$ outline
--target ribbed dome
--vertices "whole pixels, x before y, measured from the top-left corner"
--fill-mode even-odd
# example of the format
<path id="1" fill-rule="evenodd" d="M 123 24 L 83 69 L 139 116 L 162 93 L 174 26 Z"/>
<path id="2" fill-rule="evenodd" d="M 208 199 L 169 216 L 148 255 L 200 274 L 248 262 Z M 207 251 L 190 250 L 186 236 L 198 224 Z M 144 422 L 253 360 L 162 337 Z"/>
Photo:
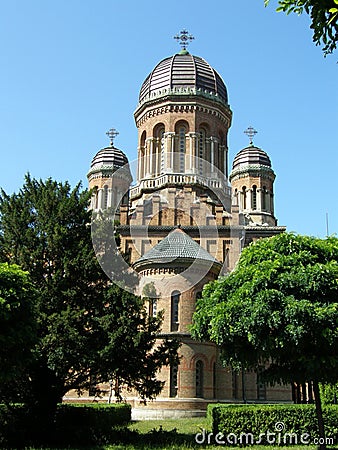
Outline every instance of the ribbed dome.
<path id="1" fill-rule="evenodd" d="M 164 59 L 156 65 L 154 69 L 144 81 L 140 91 L 139 99 L 140 103 L 156 94 L 174 94 L 183 88 L 185 89 L 189 88 L 194 91 L 210 94 L 217 97 L 224 103 L 228 105 L 227 91 L 223 81 L 218 73 L 201 57 L 194 56 L 184 51 L 180 53 Z"/>
<path id="2" fill-rule="evenodd" d="M 94 157 L 91 163 L 91 169 L 97 166 L 112 166 L 112 168 L 117 169 L 124 166 L 124 165 L 128 164 L 128 160 L 125 154 L 120 150 L 114 147 L 108 147 L 100 150 Z"/>
<path id="3" fill-rule="evenodd" d="M 244 165 L 260 165 L 267 166 L 271 168 L 271 162 L 269 157 L 266 152 L 259 148 L 255 146 L 251 145 L 251 146 L 245 148 L 238 152 L 234 159 L 232 169 L 234 170 L 239 168 Z"/>

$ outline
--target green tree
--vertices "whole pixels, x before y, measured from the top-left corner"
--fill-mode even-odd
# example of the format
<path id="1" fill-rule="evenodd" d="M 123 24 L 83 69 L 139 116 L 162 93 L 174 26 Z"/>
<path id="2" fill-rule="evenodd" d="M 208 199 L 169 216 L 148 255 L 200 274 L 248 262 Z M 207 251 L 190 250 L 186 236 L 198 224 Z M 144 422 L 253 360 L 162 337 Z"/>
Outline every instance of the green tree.
<path id="1" fill-rule="evenodd" d="M 221 357 L 226 364 L 254 369 L 261 365 L 266 367 L 262 374 L 269 383 L 313 382 L 320 435 L 324 435 L 318 382 L 336 382 L 338 370 L 338 302 L 338 239 L 333 237 L 324 240 L 284 233 L 274 237 L 260 240 L 244 249 L 235 270 L 228 276 L 206 286 L 202 299 L 198 302 L 192 329 L 193 336 L 198 339 L 214 341 L 221 349 Z"/>
<path id="2" fill-rule="evenodd" d="M 155 318 L 147 316 L 141 299 L 113 285 L 103 272 L 95 256 L 91 238 L 91 215 L 88 211 L 90 192 L 81 190 L 78 184 L 73 190 L 68 183 L 58 183 L 50 179 L 44 182 L 33 179 L 27 174 L 23 188 L 17 194 L 7 195 L 3 190 L 0 197 L 0 251 L 3 259 L 18 264 L 29 272 L 38 294 L 37 305 L 38 335 L 39 339 L 36 349 L 36 358 L 27 375 L 25 390 L 30 396 L 29 401 L 36 404 L 36 410 L 51 420 L 57 404 L 68 390 L 75 389 L 79 391 L 91 387 L 93 382 L 107 381 L 113 377 L 118 377 L 121 383 L 137 390 L 142 397 L 154 397 L 163 386 L 156 379 L 156 372 L 164 364 L 168 364 L 176 355 L 177 343 L 165 340 L 158 348 L 152 349 L 161 325 L 161 316 Z"/>
<path id="3" fill-rule="evenodd" d="M 3 401 L 12 399 L 12 392 L 11 387 L 16 381 L 24 376 L 24 373 L 33 358 L 32 350 L 36 342 L 35 299 L 35 292 L 27 272 L 22 271 L 18 266 L 5 263 L 1 263 L 0 266 L 0 401 Z"/>
<path id="4" fill-rule="evenodd" d="M 323 51 L 325 56 L 336 49 L 338 38 L 338 0 L 280 0 L 277 11 L 282 11 L 288 14 L 292 13 L 301 14 L 305 11 L 311 17 L 311 23 L 310 27 L 313 31 L 313 41 L 318 45 L 323 45 Z M 265 7 L 269 4 L 271 0 L 265 0 Z"/>

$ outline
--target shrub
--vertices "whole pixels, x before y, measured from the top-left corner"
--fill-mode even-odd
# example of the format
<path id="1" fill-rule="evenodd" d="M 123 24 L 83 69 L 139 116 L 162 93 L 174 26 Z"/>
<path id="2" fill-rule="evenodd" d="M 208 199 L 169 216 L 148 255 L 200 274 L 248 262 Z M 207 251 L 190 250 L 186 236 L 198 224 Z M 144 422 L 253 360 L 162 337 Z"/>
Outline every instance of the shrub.
<path id="1" fill-rule="evenodd" d="M 112 442 L 117 437 L 120 427 L 131 420 L 131 406 L 127 404 L 87 404 L 83 405 L 73 404 L 59 404 L 57 410 L 54 425 L 54 433 L 50 437 L 49 445 L 75 446 L 93 444 L 104 444 Z M 30 445 L 39 445 L 36 436 L 40 433 L 36 432 L 39 426 L 34 418 L 30 415 L 29 408 L 25 405 L 0 405 L 0 448 L 9 447 L 24 447 Z"/>
<path id="2" fill-rule="evenodd" d="M 113 441 L 116 434 L 116 428 L 127 423 L 131 420 L 131 406 L 127 404 L 87 404 L 83 405 L 69 404 L 61 404 L 58 408 L 56 418 L 56 443 L 60 445 L 101 444 L 105 444 Z"/>
<path id="3" fill-rule="evenodd" d="M 280 438 L 282 444 L 284 439 L 291 439 L 289 433 L 295 433 L 299 441 L 302 435 L 308 435 L 308 442 L 312 442 L 314 438 L 318 438 L 318 430 L 317 419 L 314 405 L 233 405 L 215 404 L 208 407 L 208 417 L 212 427 L 214 437 L 221 432 L 226 438 L 231 432 L 231 437 L 230 441 L 239 440 L 242 433 L 246 433 L 252 435 L 255 443 L 259 440 L 259 444 L 271 444 L 268 439 L 267 433 L 275 433 L 276 444 Z M 335 444 L 337 443 L 338 433 L 338 405 L 331 405 L 323 408 L 324 419 L 327 438 L 333 438 Z M 271 434 L 270 440 L 275 439 Z"/>
<path id="4" fill-rule="evenodd" d="M 325 384 L 321 384 L 320 387 L 320 393 L 322 401 L 322 403 L 327 405 L 332 404 L 336 404 L 338 400 L 338 383 L 334 384 L 331 384 L 327 383 Z"/>

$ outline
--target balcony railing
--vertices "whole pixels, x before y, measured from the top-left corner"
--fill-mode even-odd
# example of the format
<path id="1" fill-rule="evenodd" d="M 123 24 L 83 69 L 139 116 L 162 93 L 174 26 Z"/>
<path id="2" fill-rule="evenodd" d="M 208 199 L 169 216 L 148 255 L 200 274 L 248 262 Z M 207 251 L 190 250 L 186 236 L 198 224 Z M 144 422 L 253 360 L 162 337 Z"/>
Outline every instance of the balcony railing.
<path id="1" fill-rule="evenodd" d="M 220 179 L 210 178 L 196 174 L 189 174 L 174 173 L 170 174 L 163 174 L 154 178 L 150 178 L 142 180 L 135 186 L 130 189 L 130 198 L 132 199 L 138 197 L 142 191 L 147 190 L 154 190 L 158 189 L 163 186 L 170 184 L 174 185 L 187 184 L 195 184 L 207 187 L 213 190 L 222 190 L 226 195 L 230 195 L 231 191 L 225 180 Z"/>

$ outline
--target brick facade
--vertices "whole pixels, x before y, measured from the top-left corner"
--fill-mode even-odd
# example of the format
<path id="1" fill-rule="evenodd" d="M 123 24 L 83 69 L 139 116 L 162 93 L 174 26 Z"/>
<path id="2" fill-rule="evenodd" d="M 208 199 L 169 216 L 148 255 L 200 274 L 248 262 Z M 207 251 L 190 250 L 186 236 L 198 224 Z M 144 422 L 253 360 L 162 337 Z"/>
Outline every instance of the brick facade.
<path id="1" fill-rule="evenodd" d="M 231 186 L 228 181 L 228 131 L 231 125 L 232 113 L 224 95 L 197 89 L 198 79 L 195 87 L 152 91 L 151 79 L 157 76 L 152 74 L 145 82 L 150 94 L 141 98 L 135 113 L 135 120 L 138 131 L 138 164 L 136 185 L 130 188 L 127 200 L 119 209 L 121 245 L 121 251 L 129 256 L 129 262 L 140 278 L 137 293 L 141 295 L 146 285 L 152 283 L 156 291 L 156 311 L 164 310 L 163 334 L 178 338 L 182 344 L 179 351 L 181 359 L 178 368 L 163 368 L 159 376 L 165 383 L 164 388 L 158 399 L 151 403 L 150 408 L 183 410 L 205 409 L 208 401 L 291 401 L 291 386 L 268 387 L 261 384 L 256 373 L 235 373 L 229 368 L 222 367 L 216 346 L 211 343 L 199 343 L 191 339 L 189 329 L 198 296 L 206 283 L 233 270 L 242 248 L 255 240 L 285 231 L 285 227 L 278 227 L 274 212 L 273 184 L 275 177 L 269 158 L 262 150 L 252 145 L 241 151 L 235 159 L 230 177 Z M 194 265 L 194 276 L 186 275 L 192 262 L 180 257 L 172 262 L 144 261 L 149 251 L 159 245 L 177 226 L 217 261 L 217 266 Z M 106 182 L 104 177 L 97 174 L 89 179 L 89 185 L 101 188 Z M 192 56 L 185 52 L 180 59 L 180 64 L 190 64 Z M 126 393 L 133 405 L 142 408 L 137 398 Z M 148 305 L 150 313 L 155 313 L 153 300 Z M 217 77 L 218 89 L 222 92 L 221 82 Z M 210 68 L 209 77 L 215 76 Z M 180 74 L 186 69 L 182 66 Z"/>

